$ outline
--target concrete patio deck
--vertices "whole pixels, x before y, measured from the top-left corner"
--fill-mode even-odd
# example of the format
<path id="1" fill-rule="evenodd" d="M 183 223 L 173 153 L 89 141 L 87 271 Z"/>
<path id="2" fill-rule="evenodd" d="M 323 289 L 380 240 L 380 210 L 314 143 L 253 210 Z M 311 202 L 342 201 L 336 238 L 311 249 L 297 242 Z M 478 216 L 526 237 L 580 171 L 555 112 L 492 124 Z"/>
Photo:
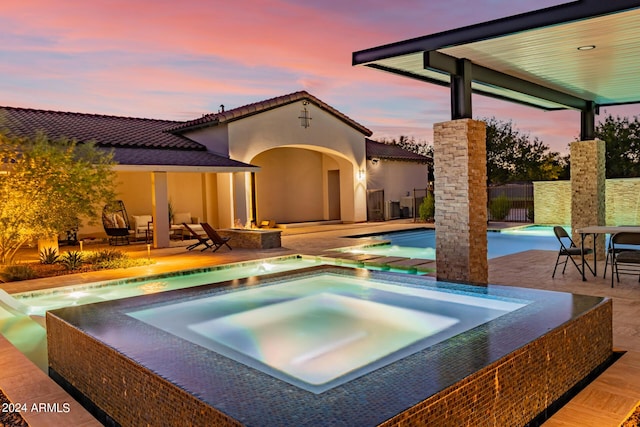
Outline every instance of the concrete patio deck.
<path id="1" fill-rule="evenodd" d="M 640 308 L 640 285 L 634 277 L 621 275 L 621 282 L 611 289 L 610 278 L 590 277 L 584 283 L 577 271 L 570 264 L 565 275 L 560 274 L 554 279 L 550 278 L 557 253 L 553 251 L 529 251 L 489 260 L 489 283 L 526 287 L 609 297 L 613 299 L 614 350 L 624 352 L 621 358 L 544 423 L 545 427 L 575 426 L 614 427 L 621 423 L 640 401 L 640 319 L 637 314 Z M 152 250 L 153 265 L 122 270 L 94 272 L 14 283 L 0 284 L 1 288 L 11 293 L 155 273 L 293 254 L 319 255 L 329 249 L 354 245 L 355 241 L 345 236 L 422 227 L 426 225 L 403 220 L 382 223 L 327 225 L 284 229 L 282 235 L 283 248 L 264 250 L 222 249 L 215 253 L 186 251 L 183 244 L 168 249 Z M 68 425 L 100 425 L 91 416 L 59 387 L 5 340 L 0 336 L 0 387 L 13 402 L 41 403 L 68 402 L 73 405 L 68 413 L 25 413 L 24 417 L 32 427 Z M 146 245 L 133 245 L 123 248 L 135 256 L 147 256 Z M 600 264 L 597 271 L 604 272 L 604 265 Z M 35 255 L 25 252 L 24 257 Z"/>

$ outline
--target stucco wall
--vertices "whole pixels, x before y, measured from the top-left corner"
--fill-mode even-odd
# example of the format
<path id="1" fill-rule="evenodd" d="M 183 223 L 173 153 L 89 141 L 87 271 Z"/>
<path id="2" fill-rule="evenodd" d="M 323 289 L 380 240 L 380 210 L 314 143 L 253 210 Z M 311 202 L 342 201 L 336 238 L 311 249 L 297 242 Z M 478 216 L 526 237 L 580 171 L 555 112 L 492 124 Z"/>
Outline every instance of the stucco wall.
<path id="1" fill-rule="evenodd" d="M 258 221 L 272 219 L 279 223 L 314 221 L 323 219 L 323 156 L 320 152 L 290 148 L 280 148 L 262 153 L 254 159 L 254 163 L 262 168 L 260 172 L 256 174 L 257 210 Z"/>
<path id="2" fill-rule="evenodd" d="M 628 178 L 626 179 L 607 179 L 605 188 L 606 212 L 606 225 L 640 225 L 640 178 Z M 535 224 L 554 224 L 571 225 L 571 186 L 570 181 L 551 181 L 549 182 L 534 182 Z"/>
<path id="3" fill-rule="evenodd" d="M 384 189 L 385 201 L 390 200 L 399 200 L 403 197 L 407 196 L 407 191 L 411 197 L 414 189 L 425 189 L 427 186 L 428 165 L 403 161 L 399 161 L 380 159 L 376 164 L 368 160 L 367 171 L 367 189 Z"/>
<path id="4" fill-rule="evenodd" d="M 257 164 L 255 160 L 260 154 L 273 149 L 287 147 L 304 149 L 313 152 L 320 152 L 336 161 L 340 172 L 340 196 L 341 220 L 349 222 L 366 221 L 366 184 L 357 180 L 358 171 L 366 169 L 365 150 L 365 136 L 359 131 L 311 103 L 305 105 L 300 101 L 236 121 L 228 124 L 229 146 L 229 154 L 231 158 L 248 163 Z M 303 108 L 307 108 L 311 117 L 310 126 L 306 128 L 301 126 L 299 117 Z M 324 183 L 312 190 L 316 192 L 327 191 Z M 290 181 L 289 187 L 300 185 L 309 188 L 305 183 Z M 258 194 L 259 198 L 279 196 L 273 194 Z M 265 171 L 261 171 L 256 174 L 257 179 Z M 326 211 L 326 196 L 323 202 Z M 264 212 L 258 214 L 261 218 Z"/>

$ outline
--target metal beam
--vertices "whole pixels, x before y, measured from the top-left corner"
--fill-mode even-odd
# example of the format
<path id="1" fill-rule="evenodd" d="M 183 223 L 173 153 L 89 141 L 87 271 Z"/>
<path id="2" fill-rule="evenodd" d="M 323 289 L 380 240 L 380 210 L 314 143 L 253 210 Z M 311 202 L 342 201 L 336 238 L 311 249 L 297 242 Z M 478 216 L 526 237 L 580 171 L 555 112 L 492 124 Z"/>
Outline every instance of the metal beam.
<path id="1" fill-rule="evenodd" d="M 470 73 L 473 82 L 499 87 L 558 104 L 583 111 L 587 109 L 587 101 L 583 99 L 534 83 L 485 67 L 469 62 L 470 66 Z M 458 58 L 435 51 L 424 52 L 424 68 L 442 72 L 452 75 L 458 73 Z"/>
<path id="2" fill-rule="evenodd" d="M 580 139 L 583 141 L 590 141 L 595 139 L 595 116 L 598 112 L 598 106 L 594 102 L 590 101 L 587 104 L 587 108 L 581 111 L 581 126 Z"/>
<path id="3" fill-rule="evenodd" d="M 352 65 L 366 64 L 376 61 L 423 51 L 432 51 L 447 47 L 456 46 L 503 36 L 533 29 L 576 21 L 638 8 L 640 4 L 639 0 L 619 0 L 613 1 L 591 0 L 581 0 L 562 4 L 555 6 L 460 28 L 358 51 L 352 54 Z"/>
<path id="4" fill-rule="evenodd" d="M 446 81 L 444 80 L 440 80 L 398 69 L 377 64 L 369 64 L 368 67 L 374 69 L 391 73 L 423 82 L 445 87 L 450 87 L 450 79 Z M 551 111 L 564 110 L 564 107 L 552 108 L 543 106 L 534 102 L 529 102 L 522 100 L 520 100 L 490 92 L 484 91 L 480 88 L 474 87 L 472 90 L 473 94 L 477 94 L 490 97 L 508 102 L 511 102 L 535 108 L 540 108 L 546 111 Z"/>
<path id="5" fill-rule="evenodd" d="M 461 59 L 456 62 L 456 70 L 455 74 L 451 74 L 451 120 L 472 118 L 472 90 L 471 86 L 472 78 L 472 63 L 466 59 Z"/>

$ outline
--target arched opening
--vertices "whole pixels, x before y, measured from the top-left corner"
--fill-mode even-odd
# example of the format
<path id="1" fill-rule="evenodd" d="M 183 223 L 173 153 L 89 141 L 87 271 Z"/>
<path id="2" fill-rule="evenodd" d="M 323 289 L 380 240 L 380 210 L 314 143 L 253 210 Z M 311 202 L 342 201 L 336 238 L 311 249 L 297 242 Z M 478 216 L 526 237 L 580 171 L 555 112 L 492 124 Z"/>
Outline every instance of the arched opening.
<path id="1" fill-rule="evenodd" d="M 337 155 L 312 149 L 297 147 L 278 147 L 262 152 L 252 159 L 251 163 L 262 168 L 255 176 L 255 187 L 256 219 L 260 221 L 269 219 L 281 224 L 333 220 L 344 220 L 345 209 L 353 210 L 353 189 L 353 166 L 349 161 Z"/>

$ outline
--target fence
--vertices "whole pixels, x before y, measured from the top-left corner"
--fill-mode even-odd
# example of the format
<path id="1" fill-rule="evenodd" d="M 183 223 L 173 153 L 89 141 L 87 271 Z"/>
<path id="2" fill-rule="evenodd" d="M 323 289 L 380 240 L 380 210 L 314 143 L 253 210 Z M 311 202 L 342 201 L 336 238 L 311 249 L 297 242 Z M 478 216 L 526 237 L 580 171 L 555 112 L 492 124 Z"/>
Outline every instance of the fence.
<path id="1" fill-rule="evenodd" d="M 501 221 L 529 223 L 533 222 L 534 202 L 534 198 L 533 183 L 527 182 L 525 183 L 516 183 L 492 186 L 487 187 L 488 197 L 488 217 L 490 221 Z M 501 202 L 507 209 L 500 209 Z"/>

